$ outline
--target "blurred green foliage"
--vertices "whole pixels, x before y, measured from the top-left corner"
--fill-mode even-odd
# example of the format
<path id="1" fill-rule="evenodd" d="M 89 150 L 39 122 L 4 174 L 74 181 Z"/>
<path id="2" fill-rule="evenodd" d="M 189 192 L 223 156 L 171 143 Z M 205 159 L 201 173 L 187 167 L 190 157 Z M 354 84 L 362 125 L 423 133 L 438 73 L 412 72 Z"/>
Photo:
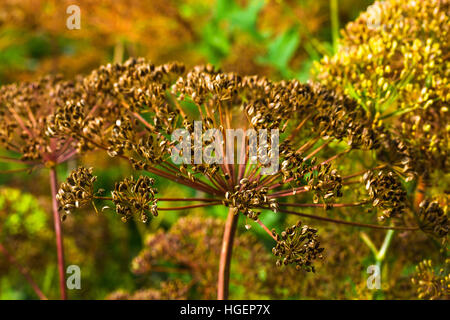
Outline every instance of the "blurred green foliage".
<path id="1" fill-rule="evenodd" d="M 6 219 L 3 219 L 0 231 L 0 240 L 3 241 L 6 234 L 13 235 L 17 235 L 24 233 L 34 236 L 45 228 L 47 221 L 47 217 L 45 213 L 39 205 L 35 198 L 30 194 L 22 194 L 20 190 L 16 189 L 5 188 L 0 190 L 0 211 L 8 212 Z"/>

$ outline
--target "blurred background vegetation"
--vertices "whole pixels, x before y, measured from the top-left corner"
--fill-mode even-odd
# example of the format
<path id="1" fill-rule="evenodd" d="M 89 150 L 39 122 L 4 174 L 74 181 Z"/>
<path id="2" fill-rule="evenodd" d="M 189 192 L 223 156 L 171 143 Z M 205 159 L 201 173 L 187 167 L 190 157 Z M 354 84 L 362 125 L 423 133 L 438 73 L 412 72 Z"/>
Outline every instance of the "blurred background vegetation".
<path id="1" fill-rule="evenodd" d="M 77 1 L 53 0 L 3 0 L 0 14 L 0 83 L 32 79 L 46 73 L 61 73 L 67 76 L 88 72 L 99 65 L 112 61 L 119 62 L 131 56 L 143 56 L 158 64 L 174 60 L 181 61 L 188 66 L 209 62 L 221 67 L 226 71 L 237 71 L 243 74 L 263 74 L 274 77 L 308 79 L 311 63 L 323 55 L 333 53 L 333 31 L 331 23 L 330 5 L 333 1 L 318 1 L 308 0 L 286 1 L 256 0 L 243 1 L 233 0 L 191 0 L 185 1 L 171 0 L 133 1 L 83 0 Z M 338 17 L 342 25 L 352 20 L 373 1 L 366 0 L 340 0 L 338 8 Z M 81 30 L 69 30 L 66 26 L 66 8 L 71 4 L 77 4 L 81 10 Z"/>
<path id="2" fill-rule="evenodd" d="M 305 81 L 311 78 L 312 63 L 335 53 L 339 27 L 353 20 L 373 2 L 368 0 L 278 0 L 158 0 L 146 1 L 112 0 L 1 0 L 0 5 L 0 84 L 36 79 L 48 73 L 59 73 L 66 77 L 87 73 L 102 64 L 123 61 L 129 57 L 143 56 L 158 64 L 170 61 L 181 61 L 189 67 L 210 62 L 225 71 L 235 71 L 245 75 L 260 74 L 276 80 L 296 78 Z M 182 257 L 159 257 L 159 269 L 145 268 L 145 252 L 158 230 L 165 230 L 168 238 L 193 222 L 177 222 L 180 217 L 192 215 L 205 218 L 224 218 L 227 212 L 217 209 L 200 209 L 193 212 L 175 212 L 153 219 L 146 225 L 131 221 L 125 224 L 107 210 L 98 214 L 90 210 L 70 216 L 63 224 L 67 264 L 80 265 L 82 274 L 81 290 L 69 290 L 69 297 L 85 299 L 124 298 L 165 298 L 158 289 L 166 288 L 164 292 L 181 291 L 178 280 L 193 281 L 197 273 L 207 275 L 215 270 L 215 264 L 178 270 Z M 409 278 L 416 264 L 425 257 L 414 255 L 414 250 L 404 254 L 402 244 L 410 240 L 407 234 L 401 235 L 393 245 L 387 263 L 390 274 L 383 283 L 383 290 L 371 291 L 366 288 L 367 267 L 375 262 L 373 255 L 361 239 L 360 230 L 351 228 L 344 234 L 333 226 L 317 223 L 328 249 L 327 260 L 317 268 L 317 275 L 292 273 L 275 275 L 271 244 L 265 235 L 254 229 L 246 231 L 250 238 L 241 241 L 258 241 L 262 246 L 252 252 L 242 247 L 233 263 L 231 298 L 331 299 L 344 298 L 412 298 L 413 294 Z M 26 266 L 43 291 L 51 298 L 58 298 L 57 272 L 48 178 L 44 172 L 24 172 L 19 175 L 0 174 L 0 240 L 22 265 Z M 36 295 L 18 271 L 0 255 L 0 299 L 36 299 Z M 81 160 L 86 165 L 104 169 L 95 173 L 102 177 L 99 188 L 110 189 L 114 182 L 132 173 L 126 164 L 114 159 L 100 159 L 88 154 Z M 67 5 L 76 4 L 81 8 L 81 30 L 66 29 Z M 208 284 L 196 282 L 189 297 L 208 298 L 215 281 Z M 193 259 L 200 259 L 213 248 L 202 248 L 202 235 L 195 234 L 191 240 L 200 250 L 192 253 Z M 296 222 L 281 215 L 268 214 L 263 221 L 268 225 Z M 172 194 L 192 196 L 190 189 L 178 186 L 164 192 L 168 197 Z M 77 159 L 59 167 L 61 179 L 77 166 Z M 385 234 L 369 231 L 372 241 L 381 244 Z M 18 167 L 13 163 L 0 163 L 0 170 L 13 170 Z M 254 264 L 242 263 L 250 258 L 260 262 Z M 428 241 L 424 237 L 415 241 Z M 165 185 L 156 185 L 163 190 Z M 215 223 L 213 219 L 207 225 Z"/>

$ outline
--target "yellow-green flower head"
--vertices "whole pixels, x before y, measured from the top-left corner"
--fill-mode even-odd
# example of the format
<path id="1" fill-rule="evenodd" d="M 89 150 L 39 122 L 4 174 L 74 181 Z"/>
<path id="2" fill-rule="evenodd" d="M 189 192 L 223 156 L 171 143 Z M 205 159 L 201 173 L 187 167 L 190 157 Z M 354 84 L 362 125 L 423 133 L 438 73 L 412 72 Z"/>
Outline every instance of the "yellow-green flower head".
<path id="1" fill-rule="evenodd" d="M 423 160 L 436 168 L 448 168 L 448 135 L 450 127 L 448 123 L 448 105 L 450 97 L 449 74 L 449 4 L 449 0 L 389 0 L 375 2 L 353 22 L 348 24 L 343 31 L 338 52 L 333 56 L 325 56 L 316 66 L 317 78 L 324 84 L 353 97 L 361 104 L 375 121 L 391 122 L 396 132 L 417 149 L 422 155 Z"/>

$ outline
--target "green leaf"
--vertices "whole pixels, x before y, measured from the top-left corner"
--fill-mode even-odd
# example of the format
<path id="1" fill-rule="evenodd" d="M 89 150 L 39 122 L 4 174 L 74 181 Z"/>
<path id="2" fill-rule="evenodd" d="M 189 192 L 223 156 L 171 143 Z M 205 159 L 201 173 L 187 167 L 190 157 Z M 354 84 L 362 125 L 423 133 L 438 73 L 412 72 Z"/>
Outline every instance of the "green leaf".
<path id="1" fill-rule="evenodd" d="M 248 32 L 252 36 L 257 39 L 262 39 L 262 35 L 258 32 L 257 27 L 257 22 L 258 16 L 261 10 L 265 3 L 265 0 L 254 0 L 245 8 L 236 10 L 230 14 L 230 22 L 232 27 Z"/>
<path id="2" fill-rule="evenodd" d="M 284 76 L 289 76 L 291 72 L 288 65 L 290 61 L 298 47 L 300 42 L 300 38 L 298 29 L 296 26 L 287 30 L 272 41 L 268 46 L 268 50 L 266 56 L 260 58 L 260 62 L 272 65 Z"/>
<path id="3" fill-rule="evenodd" d="M 239 8 L 239 7 L 234 0 L 217 0 L 216 3 L 216 7 L 214 13 L 214 17 L 216 21 L 220 21 L 220 20 L 228 18 L 233 12 Z"/>
<path id="4" fill-rule="evenodd" d="M 204 27 L 202 34 L 202 43 L 199 49 L 207 56 L 209 61 L 214 64 L 217 64 L 229 54 L 231 45 L 226 32 L 219 26 L 218 22 L 212 22 Z"/>

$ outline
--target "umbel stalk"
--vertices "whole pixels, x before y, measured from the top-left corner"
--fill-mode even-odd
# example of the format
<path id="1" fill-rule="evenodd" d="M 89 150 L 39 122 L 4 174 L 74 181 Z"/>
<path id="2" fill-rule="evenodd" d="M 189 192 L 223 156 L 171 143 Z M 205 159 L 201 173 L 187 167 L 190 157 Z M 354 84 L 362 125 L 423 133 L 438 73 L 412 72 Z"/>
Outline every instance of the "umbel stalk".
<path id="1" fill-rule="evenodd" d="M 233 244 L 237 226 L 238 218 L 239 216 L 234 214 L 234 212 L 230 207 L 228 214 L 225 226 L 220 257 L 219 269 L 218 280 L 218 289 L 217 300 L 228 300 L 229 288 L 230 269 L 232 253 Z"/>
<path id="2" fill-rule="evenodd" d="M 58 203 L 56 198 L 57 190 L 57 175 L 55 167 L 50 167 L 50 181 L 52 197 L 52 205 L 54 225 L 56 240 L 58 265 L 59 279 L 60 293 L 62 301 L 67 299 L 67 294 L 65 280 L 65 272 L 64 251 L 62 230 L 61 226 L 61 222 L 58 207 Z"/>

